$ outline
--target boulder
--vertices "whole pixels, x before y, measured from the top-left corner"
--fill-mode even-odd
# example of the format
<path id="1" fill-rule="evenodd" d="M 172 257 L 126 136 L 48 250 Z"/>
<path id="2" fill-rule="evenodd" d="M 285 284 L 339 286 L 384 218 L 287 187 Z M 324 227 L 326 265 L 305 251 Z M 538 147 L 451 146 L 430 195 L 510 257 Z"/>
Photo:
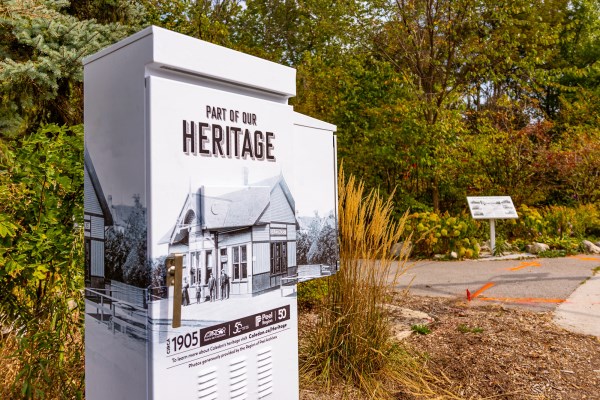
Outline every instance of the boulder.
<path id="1" fill-rule="evenodd" d="M 541 243 L 534 242 L 533 244 L 526 246 L 526 251 L 533 254 L 537 254 L 543 251 L 547 251 L 551 249 L 550 248 L 549 245 Z"/>
<path id="2" fill-rule="evenodd" d="M 450 256 L 452 259 L 456 259 L 458 258 L 458 254 L 454 251 L 453 250 L 450 254 Z"/>
<path id="3" fill-rule="evenodd" d="M 587 240 L 583 240 L 585 241 L 582 241 L 582 245 L 586 252 L 589 253 L 596 254 L 600 254 L 600 246 L 598 246 L 595 244 Z"/>

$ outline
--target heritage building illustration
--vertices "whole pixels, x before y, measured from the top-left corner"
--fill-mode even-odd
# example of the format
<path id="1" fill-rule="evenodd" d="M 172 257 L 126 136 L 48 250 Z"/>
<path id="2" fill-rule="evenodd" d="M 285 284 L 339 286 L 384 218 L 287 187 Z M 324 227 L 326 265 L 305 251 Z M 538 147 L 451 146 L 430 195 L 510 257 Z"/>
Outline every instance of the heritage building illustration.
<path id="1" fill-rule="evenodd" d="M 254 295 L 280 287 L 282 277 L 293 275 L 297 273 L 296 252 L 296 233 L 299 226 L 295 216 L 295 202 L 283 176 L 278 175 L 220 195 L 211 196 L 211 188 L 201 187 L 195 192 L 187 195 L 175 226 L 162 238 L 161 243 L 169 244 L 169 253 L 184 253 L 184 267 L 183 276 L 193 286 L 206 289 L 211 275 L 217 279 L 219 288 L 224 271 L 229 281 L 231 295 Z"/>

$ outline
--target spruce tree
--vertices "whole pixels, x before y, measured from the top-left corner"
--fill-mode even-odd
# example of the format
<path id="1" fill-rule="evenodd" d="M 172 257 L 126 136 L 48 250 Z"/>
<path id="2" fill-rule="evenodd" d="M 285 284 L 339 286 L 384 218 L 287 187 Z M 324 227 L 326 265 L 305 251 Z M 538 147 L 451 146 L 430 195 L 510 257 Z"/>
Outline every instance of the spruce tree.
<path id="1" fill-rule="evenodd" d="M 62 125 L 74 125 L 82 122 L 83 75 L 82 58 L 124 37 L 140 27 L 129 23 L 133 21 L 143 21 L 141 8 L 124 1 L 92 0 L 71 3 L 65 0 L 8 0 L 0 3 L 0 139 L 14 138 L 37 129 L 43 123 L 55 123 Z M 102 24 L 93 19 L 95 15 L 101 16 Z"/>

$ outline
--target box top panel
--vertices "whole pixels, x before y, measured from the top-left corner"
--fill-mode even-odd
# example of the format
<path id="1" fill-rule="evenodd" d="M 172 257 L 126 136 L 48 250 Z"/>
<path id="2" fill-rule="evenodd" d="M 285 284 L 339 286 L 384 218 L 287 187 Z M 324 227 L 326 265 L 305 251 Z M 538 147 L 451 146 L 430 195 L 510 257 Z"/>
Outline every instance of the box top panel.
<path id="1" fill-rule="evenodd" d="M 83 64 L 87 65 L 119 51 L 126 51 L 127 46 L 139 40 L 153 40 L 152 53 L 143 60 L 132 60 L 132 63 L 138 62 L 144 65 L 152 64 L 168 70 L 177 71 L 269 92 L 288 98 L 296 95 L 295 79 L 296 71 L 292 68 L 253 56 L 154 26 L 151 26 L 100 51 L 84 59 Z"/>
<path id="2" fill-rule="evenodd" d="M 332 132 L 336 132 L 337 128 L 336 125 L 331 124 L 314 118 L 294 111 L 294 125 L 304 126 L 306 127 L 328 131 Z"/>

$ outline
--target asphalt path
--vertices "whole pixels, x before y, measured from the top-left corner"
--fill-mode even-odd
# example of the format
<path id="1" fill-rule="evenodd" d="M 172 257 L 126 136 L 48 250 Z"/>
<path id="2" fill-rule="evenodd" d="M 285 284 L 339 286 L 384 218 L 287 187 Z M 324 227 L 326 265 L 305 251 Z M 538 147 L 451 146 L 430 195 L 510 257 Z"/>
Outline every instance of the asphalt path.
<path id="1" fill-rule="evenodd" d="M 553 310 L 568 299 L 571 294 L 593 275 L 594 269 L 600 266 L 600 255 L 579 255 L 565 258 L 486 259 L 459 261 L 409 261 L 404 265 L 408 268 L 401 276 L 398 282 L 398 289 L 408 289 L 410 293 L 420 295 L 463 298 L 468 301 L 467 289 L 471 301 L 497 303 L 509 306 L 522 307 L 537 311 L 546 311 Z"/>

